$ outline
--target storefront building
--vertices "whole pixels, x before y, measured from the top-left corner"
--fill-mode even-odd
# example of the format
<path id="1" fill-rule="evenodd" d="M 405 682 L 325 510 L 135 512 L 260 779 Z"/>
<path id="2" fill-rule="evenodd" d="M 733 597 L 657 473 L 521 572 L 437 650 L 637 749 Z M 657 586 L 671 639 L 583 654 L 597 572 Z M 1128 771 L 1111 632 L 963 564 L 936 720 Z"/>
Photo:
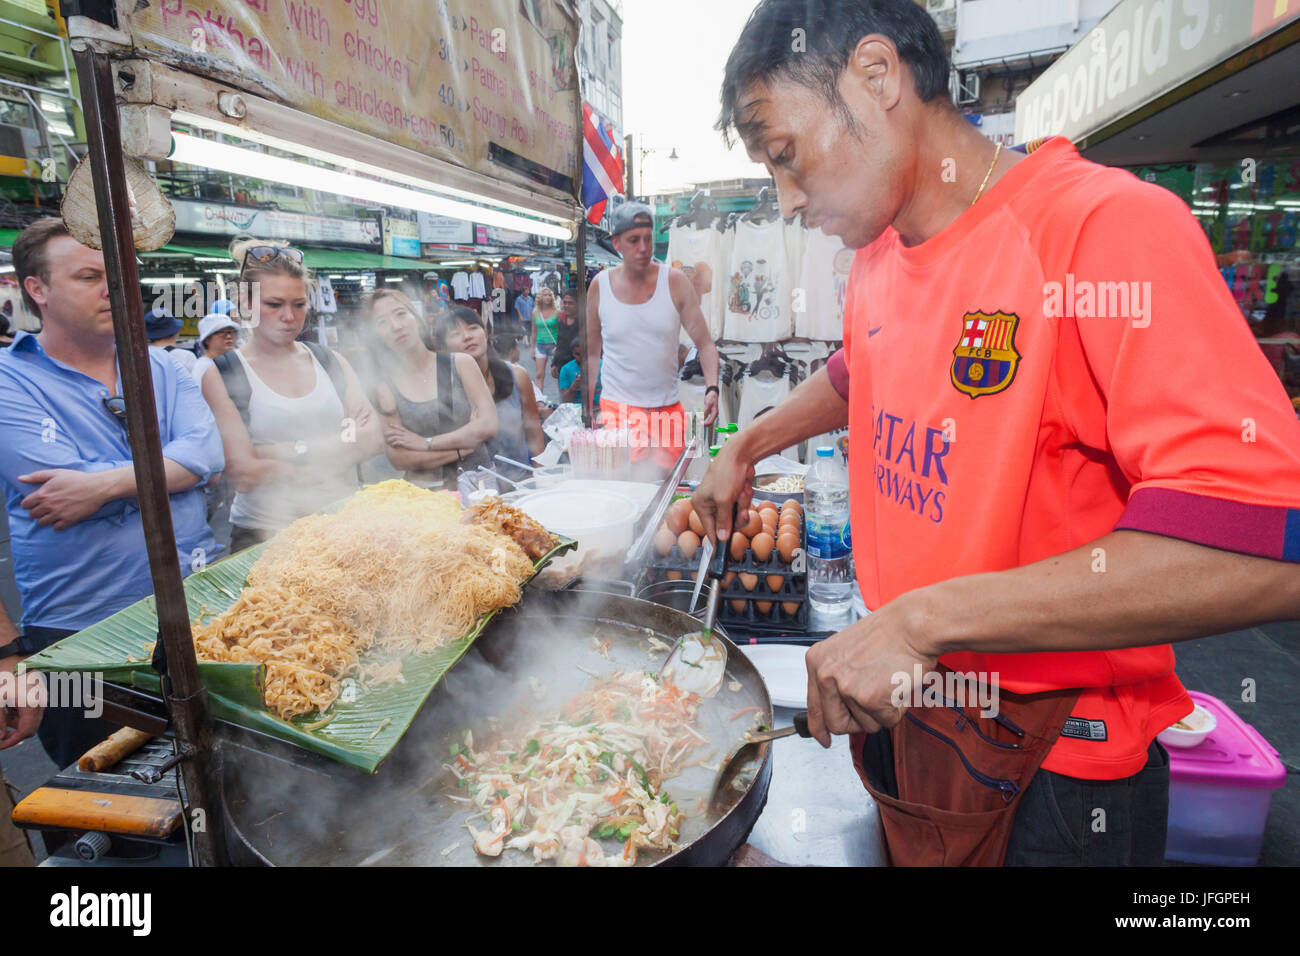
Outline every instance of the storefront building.
<path id="1" fill-rule="evenodd" d="M 1122 167 L 1181 196 L 1200 222 L 1244 317 L 1295 401 L 1300 401 L 1300 226 L 1300 0 L 1124 0 L 1017 98 L 1016 138 L 1019 143 L 1057 134 L 1069 137 L 1087 158 Z"/>

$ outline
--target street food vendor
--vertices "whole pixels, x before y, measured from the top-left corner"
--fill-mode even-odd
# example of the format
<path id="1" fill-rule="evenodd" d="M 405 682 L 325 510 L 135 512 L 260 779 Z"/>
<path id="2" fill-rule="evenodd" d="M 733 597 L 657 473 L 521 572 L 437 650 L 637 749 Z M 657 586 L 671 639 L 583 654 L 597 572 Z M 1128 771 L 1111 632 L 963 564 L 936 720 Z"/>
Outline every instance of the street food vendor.
<path id="1" fill-rule="evenodd" d="M 988 141 L 950 104 L 945 48 L 933 20 L 912 0 L 764 0 L 752 14 L 726 64 L 719 129 L 734 133 L 775 178 L 784 217 L 799 215 L 857 250 L 847 292 L 843 349 L 777 408 L 724 445 L 694 497 L 708 531 L 727 540 L 733 500 L 745 518 L 755 461 L 804 439 L 848 425 L 852 540 L 858 582 L 870 615 L 808 650 L 808 723 L 819 742 L 847 733 L 860 777 L 879 803 L 889 857 L 894 864 L 1158 865 L 1163 861 L 1170 771 L 1156 734 L 1192 711 L 1192 702 L 1174 672 L 1173 642 L 1300 616 L 1300 424 L 1219 275 L 1206 237 L 1182 201 L 1162 188 L 1083 159 L 1063 137 L 1017 151 Z M 971 687 L 994 693 L 992 708 L 973 705 Z"/>

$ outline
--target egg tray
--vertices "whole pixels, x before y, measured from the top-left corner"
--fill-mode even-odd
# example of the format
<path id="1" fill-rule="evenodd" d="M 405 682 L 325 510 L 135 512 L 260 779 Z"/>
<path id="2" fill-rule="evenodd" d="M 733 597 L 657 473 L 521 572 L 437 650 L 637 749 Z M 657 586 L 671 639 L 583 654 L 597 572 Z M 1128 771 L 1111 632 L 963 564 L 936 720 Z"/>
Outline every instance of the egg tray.
<path id="1" fill-rule="evenodd" d="M 721 594 L 718 616 L 720 624 L 757 632 L 776 632 L 807 631 L 809 624 L 809 606 L 807 598 L 807 571 L 793 571 L 792 565 L 783 563 L 774 550 L 767 562 L 757 562 L 751 551 L 747 551 L 743 560 L 728 559 L 727 570 L 738 575 Z M 690 562 L 685 559 L 678 546 L 674 545 L 668 555 L 652 555 L 642 575 L 646 580 L 652 573 L 654 581 L 664 580 L 668 571 L 680 572 L 684 579 L 693 581 L 699 569 L 699 551 Z M 739 579 L 741 573 L 758 575 L 759 581 L 753 591 L 746 591 Z M 768 589 L 765 578 L 772 575 L 779 575 L 785 579 L 779 593 Z M 767 614 L 760 613 L 755 603 L 770 600 L 774 604 Z M 731 605 L 731 600 L 745 600 L 744 613 L 737 613 Z M 798 602 L 799 606 L 794 614 L 787 613 L 780 604 Z M 806 556 L 806 538 L 801 527 L 801 546 Z"/>

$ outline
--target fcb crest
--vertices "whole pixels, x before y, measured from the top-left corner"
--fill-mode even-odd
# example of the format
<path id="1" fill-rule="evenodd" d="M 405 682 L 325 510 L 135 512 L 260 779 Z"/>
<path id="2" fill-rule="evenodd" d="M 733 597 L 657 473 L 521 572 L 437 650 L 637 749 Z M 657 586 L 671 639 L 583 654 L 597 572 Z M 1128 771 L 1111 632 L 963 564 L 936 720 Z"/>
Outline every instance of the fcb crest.
<path id="1" fill-rule="evenodd" d="M 1020 320 L 1018 316 L 1000 312 L 992 314 L 974 311 L 963 316 L 963 328 L 951 368 L 951 382 L 958 390 L 974 398 L 999 392 L 1007 388 L 1012 382 L 1021 356 L 1014 346 L 1015 331 Z"/>

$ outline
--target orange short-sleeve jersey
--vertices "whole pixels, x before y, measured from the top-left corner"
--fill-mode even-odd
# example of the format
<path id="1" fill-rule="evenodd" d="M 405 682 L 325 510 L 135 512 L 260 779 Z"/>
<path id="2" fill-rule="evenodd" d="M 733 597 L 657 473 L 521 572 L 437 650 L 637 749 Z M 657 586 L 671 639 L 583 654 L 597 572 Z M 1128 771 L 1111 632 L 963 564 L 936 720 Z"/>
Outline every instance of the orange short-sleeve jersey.
<path id="1" fill-rule="evenodd" d="M 1202 231 L 1179 198 L 1128 173 L 1083 160 L 1067 140 L 1054 138 L 1010 169 L 979 202 L 929 241 L 907 248 L 892 229 L 856 256 L 849 282 L 843 350 L 829 365 L 833 383 L 849 399 L 851 514 L 856 571 L 867 607 L 876 608 L 906 591 L 952 577 L 1016 567 L 1079 547 L 1118 528 L 1148 531 L 1249 554 L 1300 561 L 1300 424 L 1277 377 L 1252 337 L 1218 271 Z M 957 670 L 996 673 L 1001 686 L 1023 693 L 1065 687 L 1085 687 L 1073 718 L 1043 767 L 1080 778 L 1113 779 L 1137 772 L 1153 735 L 1192 709 L 1167 645 L 1108 651 L 1024 654 L 951 654 L 942 661 Z"/>

